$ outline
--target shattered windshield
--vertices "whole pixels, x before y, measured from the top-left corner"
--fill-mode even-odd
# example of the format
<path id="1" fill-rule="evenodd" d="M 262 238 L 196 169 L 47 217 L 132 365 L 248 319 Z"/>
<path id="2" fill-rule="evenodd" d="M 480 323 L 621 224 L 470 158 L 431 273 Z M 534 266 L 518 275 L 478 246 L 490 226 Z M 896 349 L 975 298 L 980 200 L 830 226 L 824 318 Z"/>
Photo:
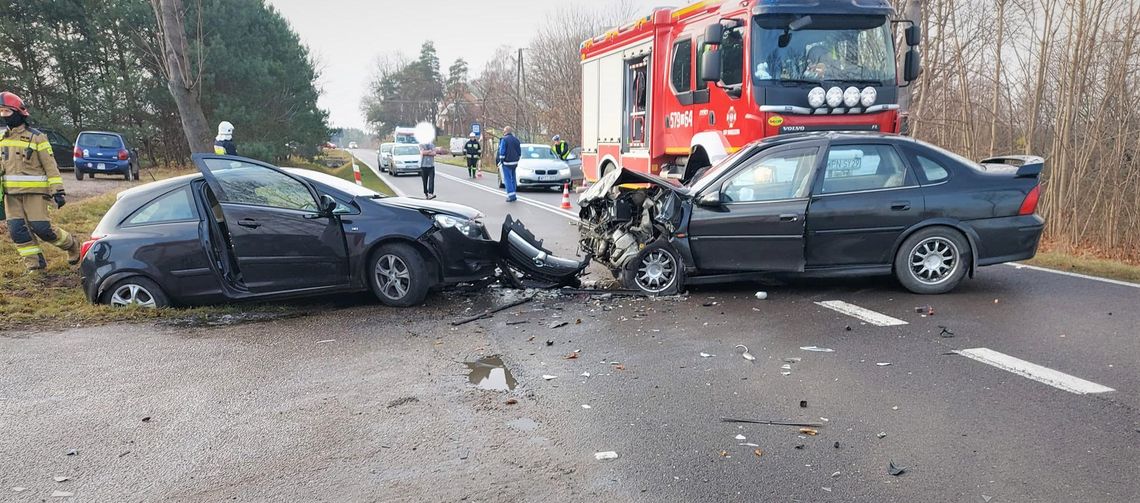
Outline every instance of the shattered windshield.
<path id="1" fill-rule="evenodd" d="M 756 82 L 773 80 L 806 81 L 893 82 L 895 78 L 895 61 L 889 21 L 884 16 L 820 15 L 805 16 L 791 15 L 766 15 L 754 17 L 753 40 L 753 77 Z"/>

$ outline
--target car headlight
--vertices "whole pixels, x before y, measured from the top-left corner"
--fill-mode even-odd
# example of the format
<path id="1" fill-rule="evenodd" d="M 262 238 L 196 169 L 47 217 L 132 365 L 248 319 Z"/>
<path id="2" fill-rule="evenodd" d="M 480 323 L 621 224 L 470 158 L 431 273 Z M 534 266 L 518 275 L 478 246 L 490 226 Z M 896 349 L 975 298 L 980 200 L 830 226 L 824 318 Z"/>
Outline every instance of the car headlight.
<path id="1" fill-rule="evenodd" d="M 831 87 L 826 94 L 826 100 L 828 105 L 833 108 L 838 107 L 843 103 L 843 90 L 838 87 Z"/>
<path id="2" fill-rule="evenodd" d="M 847 88 L 844 92 L 843 96 L 844 104 L 848 107 L 854 107 L 859 104 L 861 96 L 858 88 L 852 86 Z"/>
<path id="3" fill-rule="evenodd" d="M 483 225 L 476 220 L 470 220 L 452 215 L 442 214 L 436 214 L 433 218 L 436 223 L 441 229 L 454 228 L 466 236 L 472 238 L 479 238 L 483 237 Z"/>
<path id="4" fill-rule="evenodd" d="M 877 92 L 875 88 L 871 87 L 867 87 L 862 90 L 861 95 L 861 102 L 864 107 L 869 107 L 876 101 L 877 97 Z"/>
<path id="5" fill-rule="evenodd" d="M 818 108 L 823 106 L 826 101 L 826 91 L 821 87 L 815 87 L 808 92 L 808 99 L 809 105 L 813 108 Z"/>

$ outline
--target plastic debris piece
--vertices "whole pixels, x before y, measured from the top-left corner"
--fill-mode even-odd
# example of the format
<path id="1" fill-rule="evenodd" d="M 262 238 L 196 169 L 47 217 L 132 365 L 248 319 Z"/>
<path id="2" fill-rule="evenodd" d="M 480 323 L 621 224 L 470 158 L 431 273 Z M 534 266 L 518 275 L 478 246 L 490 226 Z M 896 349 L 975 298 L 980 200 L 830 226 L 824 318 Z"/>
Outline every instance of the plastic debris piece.
<path id="1" fill-rule="evenodd" d="M 850 325 L 846 325 L 845 327 L 845 331 L 852 331 L 852 327 Z"/>
<path id="2" fill-rule="evenodd" d="M 802 350 L 817 352 L 834 352 L 834 350 L 829 348 L 824 348 L 816 346 L 805 346 L 799 348 Z"/>
<path id="3" fill-rule="evenodd" d="M 70 477 L 64 476 L 57 476 L 53 477 L 53 480 L 58 483 L 63 482 L 70 480 Z"/>
<path id="4" fill-rule="evenodd" d="M 550 380 L 557 378 L 557 376 L 551 375 L 543 375 L 542 378 L 549 381 Z"/>
<path id="5" fill-rule="evenodd" d="M 546 343 L 547 346 L 553 346 L 554 342 L 553 340 L 547 340 Z"/>
<path id="6" fill-rule="evenodd" d="M 803 450 L 805 447 L 805 445 L 803 444 L 796 444 L 794 448 L 798 450 Z"/>
<path id="7" fill-rule="evenodd" d="M 53 491 L 53 492 L 51 496 L 54 497 L 73 497 L 75 493 L 65 491 L 57 490 Z"/>
<path id="8" fill-rule="evenodd" d="M 837 441 L 835 443 L 834 441 L 834 446 L 832 446 L 836 449 L 839 449 L 840 447 L 840 443 L 841 442 Z"/>
<path id="9" fill-rule="evenodd" d="M 736 348 L 743 348 L 744 350 L 742 353 L 742 357 L 747 360 L 750 361 L 755 361 L 755 357 L 751 354 L 746 346 L 742 345 L 737 345 Z"/>
<path id="10" fill-rule="evenodd" d="M 579 357 L 580 353 L 581 352 L 577 351 L 577 350 L 565 356 L 564 359 L 576 359 Z"/>
<path id="11" fill-rule="evenodd" d="M 740 434 L 739 434 L 734 438 L 737 440 L 746 440 L 746 438 L 744 435 Z"/>
<path id="12" fill-rule="evenodd" d="M 832 492 L 832 488 L 828 487 L 821 487 L 821 489 L 827 492 Z"/>
<path id="13" fill-rule="evenodd" d="M 591 406 L 587 404 L 583 404 L 580 406 L 584 409 L 591 409 Z"/>
<path id="14" fill-rule="evenodd" d="M 699 355 L 704 358 L 714 357 L 717 355 L 710 354 L 708 353 L 703 352 L 699 353 Z"/>
<path id="15" fill-rule="evenodd" d="M 613 365 L 613 369 L 618 370 L 625 370 L 625 366 L 622 364 L 616 364 L 618 365 Z"/>
<path id="16" fill-rule="evenodd" d="M 727 450 L 721 450 L 718 454 L 722 457 L 730 457 Z"/>
<path id="17" fill-rule="evenodd" d="M 889 366 L 892 364 L 889 362 L 880 362 L 876 363 L 876 365 L 881 367 L 884 366 Z"/>
<path id="18" fill-rule="evenodd" d="M 584 372 L 579 376 L 585 377 L 589 377 L 592 375 L 588 372 Z"/>
<path id="19" fill-rule="evenodd" d="M 505 403 L 508 405 L 514 405 L 518 403 L 518 400 L 515 398 L 508 398 Z"/>
<path id="20" fill-rule="evenodd" d="M 772 425 L 806 427 L 820 427 L 824 425 L 817 423 L 791 422 L 768 420 L 760 420 L 744 419 L 721 417 L 721 422 Z"/>
<path id="21" fill-rule="evenodd" d="M 760 300 L 764 300 L 768 298 L 768 293 L 764 291 L 758 291 L 755 295 L 756 298 Z"/>
<path id="22" fill-rule="evenodd" d="M 825 422 L 829 422 L 829 418 L 824 417 L 820 417 L 821 421 Z"/>
<path id="23" fill-rule="evenodd" d="M 801 361 L 802 361 L 802 359 L 798 357 L 791 357 L 789 358 L 784 358 L 783 361 L 787 363 L 797 363 Z"/>
<path id="24" fill-rule="evenodd" d="M 11 490 L 18 493 L 21 492 L 25 491 L 27 488 L 25 487 L 21 487 L 17 486 L 15 487 L 11 487 Z"/>
<path id="25" fill-rule="evenodd" d="M 753 453 L 756 457 L 760 457 L 764 454 L 763 453 L 762 449 L 758 448 L 756 448 L 757 449 L 754 449 Z"/>
<path id="26" fill-rule="evenodd" d="M 888 435 L 884 432 L 881 432 L 877 434 L 877 437 L 880 439 L 884 438 Z"/>
<path id="27" fill-rule="evenodd" d="M 806 400 L 802 400 L 798 403 L 801 408 L 805 408 L 808 406 L 808 402 Z"/>
<path id="28" fill-rule="evenodd" d="M 832 479 L 833 478 L 837 478 L 842 475 L 840 471 L 837 471 L 831 474 Z"/>
<path id="29" fill-rule="evenodd" d="M 897 411 L 900 408 L 897 406 L 893 406 L 892 409 L 893 410 Z"/>
<path id="30" fill-rule="evenodd" d="M 791 365 L 789 364 L 785 364 L 781 366 L 781 369 L 786 370 L 791 370 Z"/>
<path id="31" fill-rule="evenodd" d="M 915 307 L 915 312 L 922 314 L 926 316 L 931 316 L 935 315 L 933 306 L 925 305 L 927 306 L 921 306 Z"/>
<path id="32" fill-rule="evenodd" d="M 748 442 L 744 442 L 742 443 L 738 443 L 739 446 L 758 447 L 759 447 L 758 444 Z"/>
<path id="33" fill-rule="evenodd" d="M 151 421 L 151 417 L 150 416 L 146 416 L 141 419 L 142 422 L 149 422 Z"/>
<path id="34" fill-rule="evenodd" d="M 601 452 L 595 452 L 595 459 L 600 461 L 605 460 L 612 460 L 618 458 L 618 454 L 613 451 L 605 451 Z"/>
<path id="35" fill-rule="evenodd" d="M 942 330 L 941 331 L 939 335 L 944 338 L 949 338 L 954 337 L 955 334 L 951 331 L 945 326 L 940 326 L 938 327 Z"/>
<path id="36" fill-rule="evenodd" d="M 992 498 L 991 496 L 985 495 L 983 493 L 982 497 L 984 501 L 984 503 L 988 503 Z"/>
<path id="37" fill-rule="evenodd" d="M 812 428 L 801 428 L 799 431 L 800 433 L 811 436 L 814 436 L 818 434 L 818 430 L 816 430 Z"/>
<path id="38" fill-rule="evenodd" d="M 893 476 L 898 476 L 906 472 L 907 468 L 905 467 L 901 467 L 894 465 L 893 460 L 889 462 L 888 473 Z"/>
<path id="39" fill-rule="evenodd" d="M 70 449 L 69 451 L 68 449 L 67 455 L 70 456 L 78 455 L 78 450 L 76 449 Z"/>
<path id="40" fill-rule="evenodd" d="M 780 375 L 786 376 L 790 376 L 792 372 L 784 371 L 780 373 L 782 374 Z"/>
<path id="41" fill-rule="evenodd" d="M 550 323 L 548 327 L 552 329 L 566 326 L 570 323 L 567 321 L 558 321 Z"/>

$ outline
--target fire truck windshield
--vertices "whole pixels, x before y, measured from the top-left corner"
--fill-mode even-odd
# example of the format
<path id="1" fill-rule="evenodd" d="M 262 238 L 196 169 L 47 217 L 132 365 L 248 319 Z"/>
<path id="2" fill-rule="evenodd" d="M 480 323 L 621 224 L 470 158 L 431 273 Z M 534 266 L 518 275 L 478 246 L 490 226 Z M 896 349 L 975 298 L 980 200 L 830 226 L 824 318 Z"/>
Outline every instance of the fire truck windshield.
<path id="1" fill-rule="evenodd" d="M 823 81 L 893 85 L 895 80 L 895 62 L 890 23 L 885 16 L 817 15 L 806 16 L 790 15 L 763 15 L 754 17 L 752 40 L 753 79 L 758 84 L 764 81 L 780 81 L 810 84 Z"/>

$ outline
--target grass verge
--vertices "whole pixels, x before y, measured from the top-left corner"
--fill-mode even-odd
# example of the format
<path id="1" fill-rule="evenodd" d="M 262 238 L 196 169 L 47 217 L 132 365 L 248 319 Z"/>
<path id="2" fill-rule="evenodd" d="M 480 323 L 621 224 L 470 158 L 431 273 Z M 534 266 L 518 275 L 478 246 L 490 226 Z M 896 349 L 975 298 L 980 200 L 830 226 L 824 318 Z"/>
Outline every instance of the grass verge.
<path id="1" fill-rule="evenodd" d="M 312 162 L 297 158 L 290 159 L 288 165 L 294 167 L 315 170 L 355 183 L 355 179 L 352 167 L 354 161 L 360 170 L 362 183 L 365 187 L 383 194 L 396 195 L 394 191 L 382 180 L 364 163 L 344 150 L 335 150 L 327 153 L 316 161 Z"/>
<path id="2" fill-rule="evenodd" d="M 1044 251 L 1039 253 L 1032 259 L 1025 262 L 1026 264 L 1068 272 L 1072 272 L 1094 276 L 1133 282 L 1140 282 L 1140 266 L 1117 261 L 1104 259 L 1085 255 L 1077 255 L 1055 251 Z"/>
<path id="3" fill-rule="evenodd" d="M 466 161 L 464 157 L 453 157 L 449 155 L 447 156 L 437 156 L 436 161 L 442 163 L 466 168 Z M 492 164 L 488 166 L 485 158 L 481 162 L 480 170 L 486 173 L 497 174 L 498 170 L 497 166 Z"/>

